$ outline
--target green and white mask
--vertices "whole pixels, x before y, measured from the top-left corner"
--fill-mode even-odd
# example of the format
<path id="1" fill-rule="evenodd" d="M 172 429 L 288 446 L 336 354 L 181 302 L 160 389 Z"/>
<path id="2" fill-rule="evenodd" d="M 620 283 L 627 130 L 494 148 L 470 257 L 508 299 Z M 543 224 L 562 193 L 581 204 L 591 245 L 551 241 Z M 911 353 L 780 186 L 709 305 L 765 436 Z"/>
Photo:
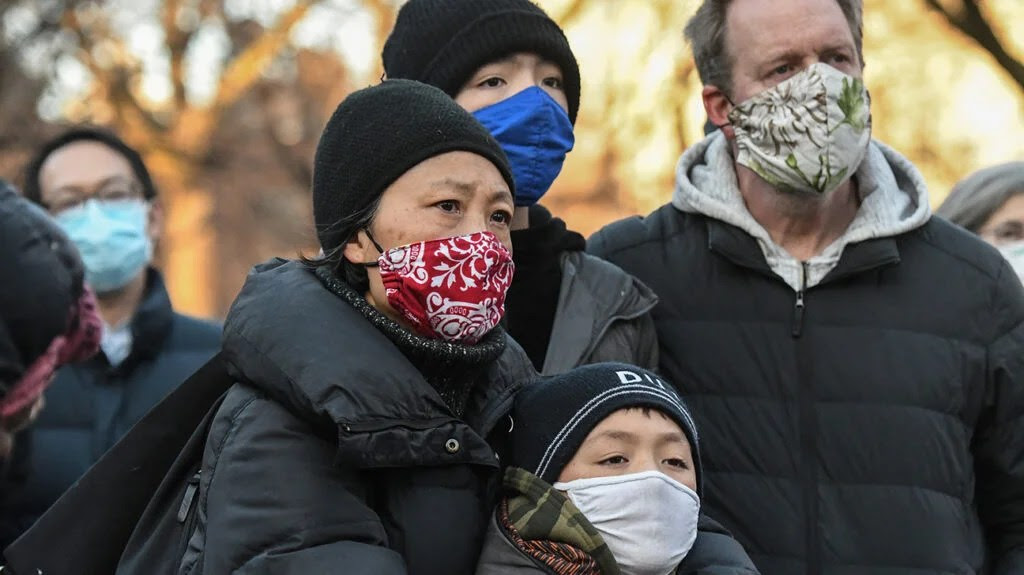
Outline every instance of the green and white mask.
<path id="1" fill-rule="evenodd" d="M 849 76 L 826 64 L 817 63 L 776 86 L 755 96 L 733 108 L 728 117 L 734 129 L 738 153 L 736 161 L 752 170 L 763 179 L 781 191 L 795 193 L 804 192 L 824 195 L 832 192 L 853 175 L 865 157 L 871 137 L 870 99 L 862 80 Z"/>

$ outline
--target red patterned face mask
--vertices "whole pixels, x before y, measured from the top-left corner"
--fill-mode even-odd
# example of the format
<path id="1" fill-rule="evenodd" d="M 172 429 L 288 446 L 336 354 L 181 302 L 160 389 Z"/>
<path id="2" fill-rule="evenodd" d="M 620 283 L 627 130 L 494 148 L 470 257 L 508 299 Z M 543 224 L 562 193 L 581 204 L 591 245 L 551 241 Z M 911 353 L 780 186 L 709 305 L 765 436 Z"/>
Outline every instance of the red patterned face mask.
<path id="1" fill-rule="evenodd" d="M 366 230 L 368 237 L 381 254 L 377 261 L 366 266 L 378 267 L 390 306 L 410 322 L 415 331 L 427 337 L 468 344 L 474 344 L 495 327 L 503 317 L 505 296 L 513 276 L 514 266 L 510 252 L 493 233 L 485 231 L 467 235 L 421 242 L 394 248 L 385 251 Z"/>

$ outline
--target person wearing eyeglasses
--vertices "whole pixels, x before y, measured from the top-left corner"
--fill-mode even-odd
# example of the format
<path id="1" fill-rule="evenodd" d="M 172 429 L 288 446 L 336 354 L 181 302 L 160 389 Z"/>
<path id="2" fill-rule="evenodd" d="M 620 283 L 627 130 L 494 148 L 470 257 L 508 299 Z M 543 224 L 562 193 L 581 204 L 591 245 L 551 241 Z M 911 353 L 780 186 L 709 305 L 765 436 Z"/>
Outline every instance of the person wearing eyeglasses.
<path id="1" fill-rule="evenodd" d="M 29 450 L 31 462 L 27 477 L 9 478 L 0 507 L 1 546 L 31 526 L 38 517 L 153 406 L 218 351 L 221 331 L 219 325 L 175 313 L 160 273 L 152 266 L 154 247 L 162 236 L 163 216 L 155 185 L 140 155 L 112 133 L 88 126 L 72 129 L 45 144 L 25 169 L 24 196 L 49 212 L 80 252 L 85 270 L 85 280 L 97 295 L 103 330 L 101 352 L 89 360 L 63 367 L 44 396 L 47 406 L 34 426 L 16 439 L 15 450 Z"/>

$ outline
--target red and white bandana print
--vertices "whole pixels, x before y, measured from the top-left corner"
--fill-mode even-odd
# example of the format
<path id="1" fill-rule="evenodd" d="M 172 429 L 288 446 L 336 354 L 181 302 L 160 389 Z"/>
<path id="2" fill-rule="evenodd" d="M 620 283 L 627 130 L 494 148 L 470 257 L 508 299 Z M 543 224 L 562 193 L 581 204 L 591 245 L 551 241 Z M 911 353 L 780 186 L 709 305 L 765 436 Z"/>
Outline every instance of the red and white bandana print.
<path id="1" fill-rule="evenodd" d="M 417 332 L 427 337 L 440 338 L 446 341 L 474 344 L 497 325 L 504 314 L 504 300 L 515 270 L 511 254 L 492 232 L 483 231 L 472 234 L 422 242 L 387 250 L 378 259 L 379 269 L 389 305 L 411 322 Z"/>

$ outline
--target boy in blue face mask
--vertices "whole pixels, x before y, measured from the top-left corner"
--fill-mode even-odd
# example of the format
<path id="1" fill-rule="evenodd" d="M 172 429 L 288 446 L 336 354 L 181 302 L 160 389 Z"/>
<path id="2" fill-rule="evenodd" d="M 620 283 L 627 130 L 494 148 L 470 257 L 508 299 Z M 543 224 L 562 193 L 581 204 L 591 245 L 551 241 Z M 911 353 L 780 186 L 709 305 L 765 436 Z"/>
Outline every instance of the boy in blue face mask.
<path id="1" fill-rule="evenodd" d="M 139 154 L 110 132 L 91 128 L 74 128 L 43 146 L 26 169 L 24 195 L 50 213 L 81 254 L 85 280 L 96 293 L 103 326 L 101 350 L 94 358 L 61 368 L 45 397 L 48 406 L 26 438 L 18 438 L 15 448 L 32 452 L 31 470 L 23 482 L 2 486 L 6 497 L 0 508 L 0 545 L 6 547 L 11 538 L 26 529 L 151 407 L 218 351 L 220 340 L 220 326 L 174 313 L 160 273 L 151 266 L 153 251 L 162 231 L 162 217 L 155 186 Z"/>
<path id="2" fill-rule="evenodd" d="M 648 288 L 618 268 L 584 253 L 585 240 L 538 203 L 557 177 L 574 142 L 573 129 L 580 101 L 580 77 L 577 63 L 562 29 L 540 8 L 528 0 L 409 0 L 400 10 L 394 28 L 383 49 L 383 65 L 388 78 L 408 78 L 431 84 L 444 90 L 488 128 L 507 154 L 516 182 L 516 207 L 512 237 L 517 272 L 506 299 L 507 330 L 521 344 L 538 370 L 546 374 L 560 373 L 582 364 L 613 360 L 654 368 L 657 364 L 657 339 L 648 313 L 658 300 Z"/>

